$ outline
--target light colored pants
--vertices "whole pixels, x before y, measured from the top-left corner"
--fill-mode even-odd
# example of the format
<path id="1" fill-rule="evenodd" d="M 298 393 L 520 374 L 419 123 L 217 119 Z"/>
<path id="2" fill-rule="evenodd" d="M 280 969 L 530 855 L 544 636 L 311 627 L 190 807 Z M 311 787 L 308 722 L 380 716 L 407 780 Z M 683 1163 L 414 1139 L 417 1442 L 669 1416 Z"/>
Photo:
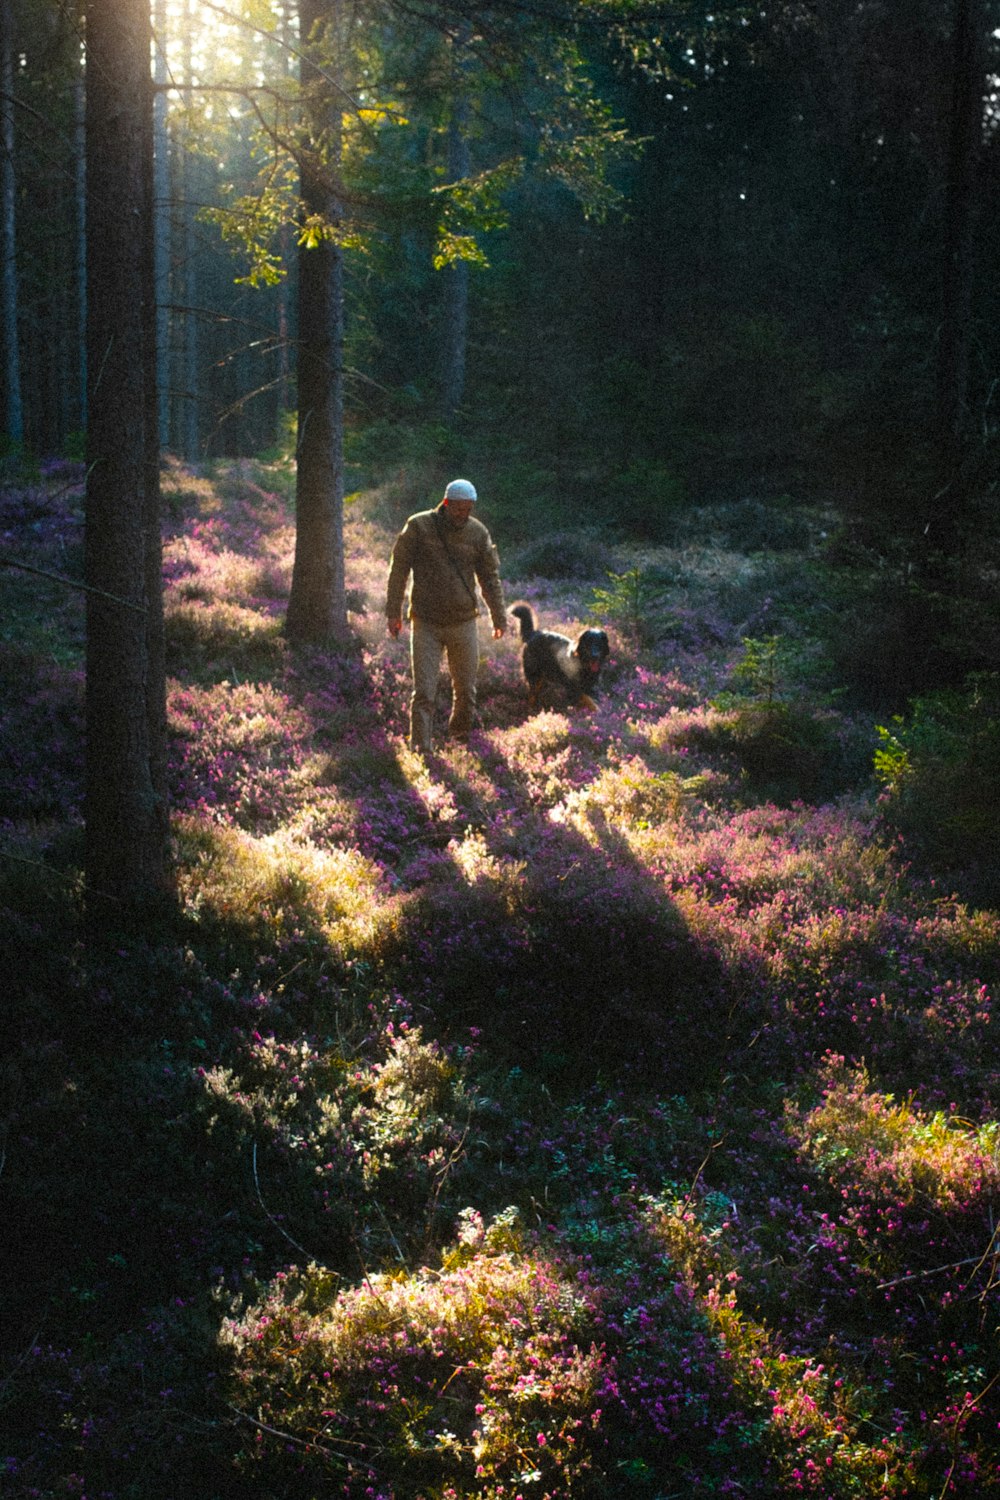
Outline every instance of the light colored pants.
<path id="1" fill-rule="evenodd" d="M 453 736 L 466 736 L 474 722 L 479 658 L 478 623 L 476 619 L 456 625 L 437 625 L 414 617 L 411 622 L 411 662 L 413 690 L 410 706 L 410 743 L 412 748 L 429 752 L 432 747 L 433 717 L 442 657 L 446 653 L 453 694 L 452 708 L 448 729 Z"/>

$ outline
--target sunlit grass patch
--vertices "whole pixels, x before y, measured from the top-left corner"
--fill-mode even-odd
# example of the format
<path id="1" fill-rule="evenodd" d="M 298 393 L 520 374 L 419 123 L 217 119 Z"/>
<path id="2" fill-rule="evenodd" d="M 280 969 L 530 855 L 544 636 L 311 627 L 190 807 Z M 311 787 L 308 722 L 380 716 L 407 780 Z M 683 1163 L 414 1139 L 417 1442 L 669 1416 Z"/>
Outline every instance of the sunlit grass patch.
<path id="1" fill-rule="evenodd" d="M 585 784 L 594 774 L 605 751 L 600 732 L 587 715 L 574 715 L 545 711 L 509 728 L 492 731 L 490 737 L 496 751 L 519 782 L 530 802 L 542 806 L 551 806 L 561 800 L 567 789 Z"/>
<path id="2" fill-rule="evenodd" d="M 449 846 L 449 852 L 455 867 L 471 885 L 481 881 L 492 885 L 497 891 L 505 894 L 507 904 L 511 906 L 515 903 L 517 890 L 523 885 L 527 861 L 508 859 L 491 851 L 482 832 L 477 830 L 468 830 L 462 838 Z"/>
<path id="3" fill-rule="evenodd" d="M 266 947 L 319 942 L 329 947 L 333 956 L 372 957 L 397 920 L 383 871 L 355 850 L 331 849 L 324 851 L 297 842 L 284 831 L 258 840 L 243 832 L 184 816 L 175 825 L 178 853 L 178 886 L 184 912 L 191 919 L 255 934 Z"/>
<path id="4" fill-rule="evenodd" d="M 257 679 L 277 672 L 286 655 L 282 620 L 234 603 L 209 603 L 191 600 L 168 603 L 165 609 L 165 637 L 168 662 L 173 669 Z"/>
<path id="5" fill-rule="evenodd" d="M 211 479 L 198 472 L 193 466 L 166 454 L 162 462 L 160 473 L 160 496 L 167 514 L 176 519 L 184 517 L 215 515 L 221 510 L 221 504 Z"/>
<path id="6" fill-rule="evenodd" d="M 238 1140 L 250 1135 L 268 1150 L 266 1160 L 280 1170 L 299 1217 L 342 1240 L 346 1230 L 370 1249 L 399 1253 L 401 1241 L 425 1254 L 429 1244 L 451 1233 L 440 1214 L 447 1213 L 452 1189 L 464 1172 L 464 1149 L 475 1105 L 458 1063 L 404 1020 L 388 1020 L 389 1006 L 361 1008 L 344 1000 L 325 1018 L 331 1037 L 287 1040 L 254 1032 L 230 1063 L 199 1072 L 204 1093 L 200 1105 L 216 1135 L 225 1130 Z"/>
<path id="7" fill-rule="evenodd" d="M 610 830 L 630 843 L 645 832 L 696 814 L 700 806 L 700 799 L 712 779 L 704 775 L 681 776 L 677 770 L 651 771 L 641 757 L 633 756 L 600 771 L 592 782 L 569 796 L 551 815 L 555 821 L 571 824 L 599 842 L 601 829 Z"/>

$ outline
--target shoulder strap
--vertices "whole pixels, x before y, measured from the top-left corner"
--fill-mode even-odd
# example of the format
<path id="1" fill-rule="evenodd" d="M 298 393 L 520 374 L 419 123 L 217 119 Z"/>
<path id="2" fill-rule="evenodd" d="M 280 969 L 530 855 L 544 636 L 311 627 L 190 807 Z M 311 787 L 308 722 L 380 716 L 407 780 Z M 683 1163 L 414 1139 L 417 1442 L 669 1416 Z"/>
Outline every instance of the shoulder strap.
<path id="1" fill-rule="evenodd" d="M 469 585 L 467 580 L 458 565 L 448 545 L 443 523 L 439 513 L 435 510 L 433 516 L 436 529 L 447 557 L 452 568 L 459 578 L 470 597 L 478 612 L 478 603 L 474 590 Z"/>

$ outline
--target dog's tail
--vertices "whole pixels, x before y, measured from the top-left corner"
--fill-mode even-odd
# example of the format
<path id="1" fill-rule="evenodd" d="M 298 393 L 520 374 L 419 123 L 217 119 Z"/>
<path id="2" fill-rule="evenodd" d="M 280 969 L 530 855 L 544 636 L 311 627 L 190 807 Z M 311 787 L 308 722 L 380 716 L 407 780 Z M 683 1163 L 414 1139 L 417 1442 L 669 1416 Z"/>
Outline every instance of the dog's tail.
<path id="1" fill-rule="evenodd" d="M 520 634 L 522 641 L 527 642 L 536 631 L 535 618 L 532 608 L 526 603 L 521 602 L 512 606 L 509 613 L 520 621 Z"/>

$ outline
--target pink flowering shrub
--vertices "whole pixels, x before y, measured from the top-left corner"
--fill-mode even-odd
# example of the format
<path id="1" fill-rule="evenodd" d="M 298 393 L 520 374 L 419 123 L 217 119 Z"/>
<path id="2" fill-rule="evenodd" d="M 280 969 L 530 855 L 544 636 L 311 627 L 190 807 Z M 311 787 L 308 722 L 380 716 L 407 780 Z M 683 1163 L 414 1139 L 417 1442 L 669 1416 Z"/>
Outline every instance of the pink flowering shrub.
<path id="1" fill-rule="evenodd" d="M 156 1500 L 237 1492 L 249 1500 L 544 1500 L 656 1500 L 673 1495 L 974 1500 L 1000 1495 L 996 1318 L 999 1072 L 992 1030 L 1000 964 L 1000 916 L 925 861 L 919 871 L 856 762 L 872 727 L 812 701 L 804 684 L 763 684 L 764 705 L 724 697 L 744 629 L 807 631 L 819 576 L 697 543 L 629 559 L 656 588 L 649 635 L 612 625 L 613 654 L 596 712 L 528 711 L 515 632 L 494 643 L 483 620 L 480 727 L 426 760 L 407 749 L 408 645 L 384 631 L 385 561 L 404 492 L 421 504 L 419 475 L 347 506 L 345 541 L 352 650 L 288 650 L 281 629 L 295 537 L 281 471 L 243 463 L 197 474 L 170 463 L 164 565 L 170 654 L 168 779 L 178 904 L 160 923 L 99 950 L 81 929 L 82 600 L 0 577 L 13 626 L 0 660 L 5 695 L 1 950 L 9 1023 L 0 1098 L 11 1358 L 2 1368 L 4 1494 Z M 80 545 L 80 476 L 59 502 L 44 484 L 0 497 L 5 546 L 30 529 L 41 563 L 59 567 Z M 527 588 L 545 623 L 571 628 L 588 616 L 584 580 L 508 577 L 509 598 Z"/>
<path id="2" fill-rule="evenodd" d="M 487 1226 L 470 1210 L 461 1235 L 440 1270 L 373 1274 L 351 1289 L 316 1266 L 277 1279 L 266 1298 L 223 1326 L 222 1337 L 232 1356 L 231 1399 L 248 1424 L 243 1463 L 248 1473 L 262 1467 L 273 1483 L 307 1469 L 348 1497 L 390 1492 L 502 1496 L 526 1487 L 540 1499 L 584 1495 L 601 1437 L 601 1394 L 607 1360 L 588 1337 L 594 1314 L 586 1291 L 554 1261 L 523 1247 L 514 1214 L 504 1216 Z"/>
<path id="3" fill-rule="evenodd" d="M 784 1495 L 904 1497 L 912 1492 L 913 1472 L 902 1443 L 870 1435 L 869 1410 L 862 1387 L 849 1385 L 814 1357 L 791 1357 L 782 1350 L 780 1337 L 740 1307 L 740 1276 L 725 1246 L 726 1220 L 721 1227 L 707 1228 L 688 1204 L 653 1207 L 652 1228 L 668 1250 L 685 1289 L 719 1343 L 722 1358 L 736 1395 L 760 1425 L 761 1445 L 768 1458 L 769 1483 Z"/>
<path id="4" fill-rule="evenodd" d="M 872 1089 L 864 1066 L 848 1067 L 842 1057 L 829 1057 L 821 1073 L 822 1101 L 808 1112 L 790 1104 L 786 1114 L 790 1136 L 802 1156 L 834 1189 L 839 1189 L 864 1253 L 892 1272 L 898 1269 L 901 1248 L 910 1268 L 964 1254 L 985 1256 L 975 1273 L 990 1274 L 998 1261 L 991 1224 L 1000 1202 L 1000 1124 L 991 1120 L 976 1128 L 939 1111 L 929 1114 Z"/>

